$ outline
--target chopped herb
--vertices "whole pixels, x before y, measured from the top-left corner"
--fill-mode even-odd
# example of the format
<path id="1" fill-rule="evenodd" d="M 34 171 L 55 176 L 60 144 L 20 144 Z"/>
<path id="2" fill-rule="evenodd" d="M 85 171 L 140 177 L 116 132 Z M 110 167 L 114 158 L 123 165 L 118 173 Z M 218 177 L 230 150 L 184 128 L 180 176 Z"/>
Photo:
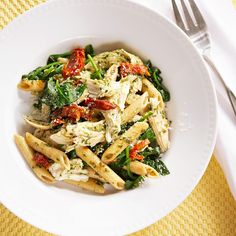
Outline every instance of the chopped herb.
<path id="1" fill-rule="evenodd" d="M 161 76 L 160 77 L 161 72 L 158 68 L 154 67 L 153 66 L 150 60 L 148 60 L 145 64 L 148 68 L 150 75 L 151 76 L 147 78 L 153 83 L 153 84 L 156 88 L 161 94 L 164 102 L 168 102 L 170 99 L 170 94 L 166 87 L 162 84 L 163 80 Z"/>

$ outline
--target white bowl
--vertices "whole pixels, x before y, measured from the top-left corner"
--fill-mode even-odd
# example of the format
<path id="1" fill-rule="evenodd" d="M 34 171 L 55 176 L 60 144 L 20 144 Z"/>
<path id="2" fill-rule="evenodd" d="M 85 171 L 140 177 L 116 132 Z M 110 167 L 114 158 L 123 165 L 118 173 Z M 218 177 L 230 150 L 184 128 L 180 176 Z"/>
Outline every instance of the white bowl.
<path id="1" fill-rule="evenodd" d="M 212 153 L 216 135 L 216 99 L 214 89 L 206 68 L 200 56 L 187 37 L 174 25 L 158 14 L 142 6 L 123 0 L 59 0 L 49 2 L 41 5 L 19 17 L 0 33 L 0 58 L 2 87 L 1 92 L 1 127 L 0 141 L 1 145 L 0 186 L 0 199 L 5 206 L 18 216 L 31 224 L 47 231 L 62 235 L 122 235 L 139 230 L 158 220 L 170 212 L 182 202 L 194 188 L 205 171 Z M 154 65 L 158 66 L 162 71 L 164 82 L 171 92 L 171 101 L 168 105 L 168 117 L 172 120 L 171 141 L 171 149 L 165 154 L 164 161 L 172 174 L 168 176 L 146 182 L 142 187 L 131 191 L 125 191 L 99 196 L 56 186 L 49 186 L 44 184 L 36 178 L 19 153 L 13 141 L 13 133 L 23 133 L 25 128 L 23 124 L 22 115 L 27 109 L 29 105 L 23 93 L 17 91 L 16 85 L 23 74 L 46 62 L 47 56 L 52 53 L 63 52 L 78 46 L 83 46 L 91 42 L 97 49 L 110 49 L 118 47 L 122 47 L 141 56 L 145 59 L 151 59 Z"/>

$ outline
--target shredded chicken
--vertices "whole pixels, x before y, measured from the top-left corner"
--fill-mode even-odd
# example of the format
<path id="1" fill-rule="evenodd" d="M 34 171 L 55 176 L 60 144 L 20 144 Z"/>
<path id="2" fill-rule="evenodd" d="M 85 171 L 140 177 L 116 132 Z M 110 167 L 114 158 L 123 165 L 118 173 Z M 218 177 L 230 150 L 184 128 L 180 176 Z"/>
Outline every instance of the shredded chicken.
<path id="1" fill-rule="evenodd" d="M 83 163 L 81 159 L 77 158 L 76 159 L 70 160 L 70 168 L 71 169 L 67 170 L 60 165 L 59 163 L 55 163 L 53 164 L 49 167 L 49 171 L 53 176 L 58 181 L 70 179 L 71 180 L 80 181 L 84 181 L 84 182 L 88 181 L 88 177 L 87 175 L 88 171 L 84 169 L 83 168 Z"/>
<path id="2" fill-rule="evenodd" d="M 97 143 L 105 141 L 105 122 L 106 121 L 102 120 L 98 122 L 90 122 L 88 121 L 84 122 L 80 122 L 76 124 L 69 124 L 65 127 L 67 128 L 62 128 L 60 131 L 55 134 L 51 135 L 50 138 L 55 142 L 59 144 L 67 145 L 66 151 L 69 151 L 73 147 L 78 146 L 76 145 L 83 146 L 89 146 L 94 147 Z"/>

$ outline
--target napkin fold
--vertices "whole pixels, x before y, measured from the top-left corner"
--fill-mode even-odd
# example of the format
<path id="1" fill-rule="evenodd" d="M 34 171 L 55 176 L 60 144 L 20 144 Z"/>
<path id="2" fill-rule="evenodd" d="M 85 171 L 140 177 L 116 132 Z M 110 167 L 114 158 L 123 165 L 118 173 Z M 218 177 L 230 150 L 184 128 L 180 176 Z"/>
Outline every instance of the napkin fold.
<path id="1" fill-rule="evenodd" d="M 212 48 L 212 56 L 213 60 L 226 83 L 236 95 L 236 93 L 236 29 L 235 25 L 236 23 L 236 8 L 233 0 L 223 0 L 219 1 L 211 0 L 195 0 L 202 13 L 203 16 L 207 24 L 209 32 L 211 36 Z M 214 81 L 218 100 L 218 134 L 214 154 L 216 158 L 223 170 L 233 196 L 236 201 L 236 119 L 224 88 L 215 74 L 209 68 L 213 81 Z M 132 0 L 144 5 L 160 13 L 171 20 L 175 22 L 172 7 L 171 0 L 151 0 L 147 1 L 143 0 Z"/>

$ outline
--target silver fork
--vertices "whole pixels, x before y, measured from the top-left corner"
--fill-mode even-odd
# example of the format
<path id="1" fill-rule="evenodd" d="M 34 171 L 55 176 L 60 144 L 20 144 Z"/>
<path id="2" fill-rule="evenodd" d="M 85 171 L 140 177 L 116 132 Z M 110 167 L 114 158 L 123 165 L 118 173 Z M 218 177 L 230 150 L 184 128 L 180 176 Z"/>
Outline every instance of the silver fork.
<path id="1" fill-rule="evenodd" d="M 184 0 L 180 0 L 182 7 L 183 12 L 186 20 L 186 26 L 185 26 L 183 18 L 181 16 L 180 11 L 177 4 L 175 0 L 172 0 L 172 4 L 174 12 L 177 25 L 187 34 L 195 45 L 200 51 L 203 57 L 217 75 L 219 78 L 227 93 L 229 100 L 234 112 L 234 113 L 236 117 L 236 97 L 235 95 L 227 85 L 224 80 L 220 73 L 213 62 L 210 55 L 210 49 L 211 47 L 210 42 L 210 38 L 207 30 L 207 26 L 205 21 L 203 17 L 194 0 L 188 0 L 193 14 L 196 22 L 196 25 L 194 22 L 191 16 Z"/>

